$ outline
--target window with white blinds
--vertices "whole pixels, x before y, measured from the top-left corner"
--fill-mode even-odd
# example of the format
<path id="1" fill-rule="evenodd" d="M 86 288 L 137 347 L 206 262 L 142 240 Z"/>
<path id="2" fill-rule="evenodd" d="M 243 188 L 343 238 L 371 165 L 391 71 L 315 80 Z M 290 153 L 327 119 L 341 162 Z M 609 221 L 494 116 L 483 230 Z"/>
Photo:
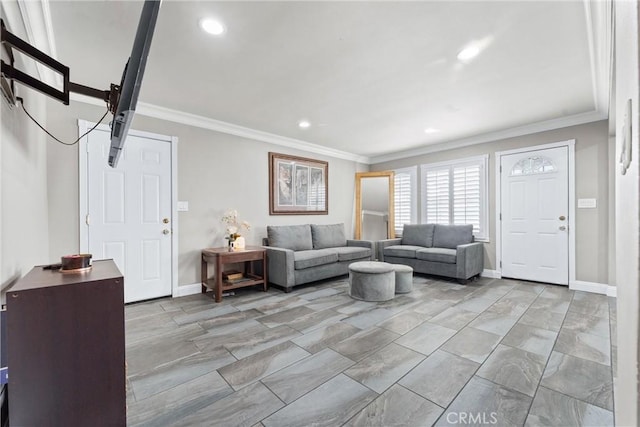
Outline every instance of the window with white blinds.
<path id="1" fill-rule="evenodd" d="M 450 224 L 473 224 L 474 237 L 478 240 L 488 240 L 488 212 L 487 171 L 488 155 L 458 161 L 421 165 L 422 181 L 422 223 Z"/>
<path id="2" fill-rule="evenodd" d="M 395 170 L 394 179 L 394 224 L 396 237 L 402 234 L 404 224 L 409 224 L 416 223 L 416 185 L 417 167 L 413 167 L 403 169 Z"/>

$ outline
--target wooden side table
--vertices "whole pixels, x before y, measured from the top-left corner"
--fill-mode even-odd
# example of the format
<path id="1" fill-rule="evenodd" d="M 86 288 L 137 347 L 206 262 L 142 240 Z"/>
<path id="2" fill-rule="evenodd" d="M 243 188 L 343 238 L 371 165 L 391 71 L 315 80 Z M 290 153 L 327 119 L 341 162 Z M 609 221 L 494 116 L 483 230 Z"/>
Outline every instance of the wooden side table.
<path id="1" fill-rule="evenodd" d="M 221 302 L 223 291 L 262 284 L 265 293 L 268 289 L 267 262 L 266 251 L 263 247 L 255 246 L 248 246 L 243 250 L 229 251 L 227 247 L 217 248 L 210 248 L 202 250 L 201 269 L 201 275 L 202 293 L 207 292 L 207 289 L 213 289 L 215 293 L 215 302 Z M 224 264 L 242 263 L 243 261 L 245 265 L 245 277 L 251 279 L 233 284 L 223 280 L 222 273 Z M 259 275 L 255 273 L 254 261 L 263 261 L 263 274 Z M 208 278 L 208 263 L 215 263 L 215 277 L 211 279 Z"/>

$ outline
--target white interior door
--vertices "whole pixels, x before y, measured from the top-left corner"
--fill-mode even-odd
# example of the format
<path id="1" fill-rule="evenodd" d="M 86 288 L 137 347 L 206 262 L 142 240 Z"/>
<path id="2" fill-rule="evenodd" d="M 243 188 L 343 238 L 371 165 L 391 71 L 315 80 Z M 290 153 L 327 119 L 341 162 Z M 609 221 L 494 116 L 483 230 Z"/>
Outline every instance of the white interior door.
<path id="1" fill-rule="evenodd" d="M 506 277 L 550 283 L 568 285 L 569 277 L 569 227 L 569 217 L 568 147 L 560 147 L 500 156 L 501 174 L 501 239 L 502 276 Z"/>
<path id="2" fill-rule="evenodd" d="M 117 167 L 112 169 L 107 163 L 110 143 L 110 132 L 97 129 L 88 135 L 87 146 L 87 175 L 88 249 L 95 259 L 114 259 L 125 278 L 125 303 L 170 295 L 172 291 L 172 264 L 171 260 L 172 240 L 171 179 L 171 142 L 131 135 L 129 134 Z"/>

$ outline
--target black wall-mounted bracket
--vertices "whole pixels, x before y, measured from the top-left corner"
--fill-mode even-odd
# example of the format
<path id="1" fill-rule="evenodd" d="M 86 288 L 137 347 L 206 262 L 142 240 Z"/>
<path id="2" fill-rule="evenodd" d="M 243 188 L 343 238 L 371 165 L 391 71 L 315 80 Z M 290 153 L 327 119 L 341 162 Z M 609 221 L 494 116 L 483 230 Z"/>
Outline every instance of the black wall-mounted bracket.
<path id="1" fill-rule="evenodd" d="M 0 73 L 0 88 L 2 93 L 11 105 L 15 105 L 15 88 L 14 81 L 6 79 L 3 73 Z M 14 68 L 14 64 L 15 60 L 12 50 L 8 44 L 6 45 L 2 42 L 2 46 L 6 52 L 7 58 L 10 63 L 11 68 Z M 5 30 L 4 22 L 0 20 L 2 34 Z M 2 66 L 4 66 L 4 61 L 2 61 Z M 3 34 L 2 40 L 4 40 L 4 35 Z"/>
<path id="2" fill-rule="evenodd" d="M 8 63 L 3 60 L 1 62 L 1 88 L 4 95 L 11 103 L 15 105 L 15 93 L 14 80 L 61 102 L 65 105 L 69 105 L 69 93 L 73 92 L 103 100 L 113 109 L 117 102 L 119 95 L 119 86 L 112 84 L 109 90 L 101 90 L 71 82 L 69 78 L 70 72 L 69 68 L 7 30 L 3 20 L 0 20 L 1 30 L 1 42 L 7 54 Z M 63 85 L 61 90 L 47 84 L 29 75 L 15 67 L 14 49 L 31 58 L 35 61 L 47 67 L 62 76 Z"/>

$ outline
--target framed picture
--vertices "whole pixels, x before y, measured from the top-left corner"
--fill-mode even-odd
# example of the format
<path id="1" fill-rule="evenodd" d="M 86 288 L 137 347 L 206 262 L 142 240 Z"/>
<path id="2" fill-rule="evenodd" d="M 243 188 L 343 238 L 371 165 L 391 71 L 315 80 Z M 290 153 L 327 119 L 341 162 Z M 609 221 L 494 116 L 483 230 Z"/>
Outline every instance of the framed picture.
<path id="1" fill-rule="evenodd" d="M 270 215 L 321 214 L 328 214 L 328 162 L 269 152 L 269 197 Z"/>

